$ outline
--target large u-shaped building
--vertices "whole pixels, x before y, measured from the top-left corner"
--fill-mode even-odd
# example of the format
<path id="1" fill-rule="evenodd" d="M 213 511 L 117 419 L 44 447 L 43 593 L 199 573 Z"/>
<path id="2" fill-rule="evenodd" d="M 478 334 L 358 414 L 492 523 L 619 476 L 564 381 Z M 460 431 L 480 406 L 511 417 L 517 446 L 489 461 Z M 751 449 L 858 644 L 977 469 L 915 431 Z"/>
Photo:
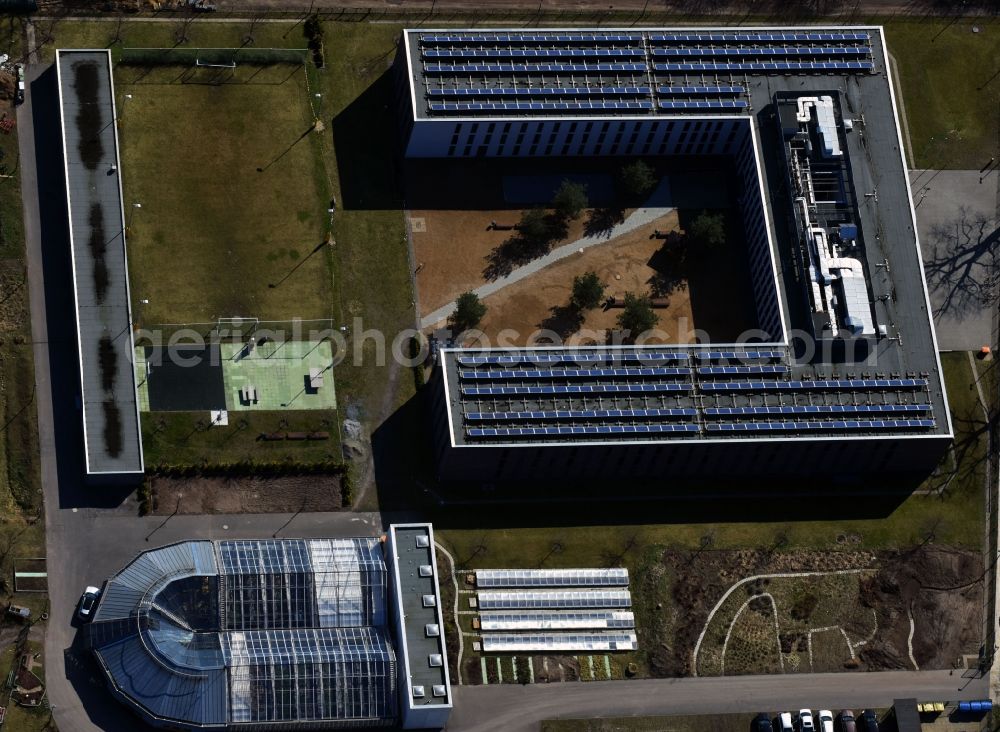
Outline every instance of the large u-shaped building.
<path id="1" fill-rule="evenodd" d="M 752 330 L 738 342 L 704 336 L 693 344 L 441 349 L 434 382 L 434 428 L 440 477 L 479 482 L 620 477 L 804 476 L 836 481 L 888 473 L 927 474 L 953 438 L 922 265 L 885 40 L 880 27 L 788 28 L 405 30 L 396 63 L 402 152 L 408 158 L 456 159 L 481 158 L 546 158 L 557 173 L 559 158 L 592 156 L 671 157 L 677 166 L 708 156 L 727 161 L 753 299 Z"/>

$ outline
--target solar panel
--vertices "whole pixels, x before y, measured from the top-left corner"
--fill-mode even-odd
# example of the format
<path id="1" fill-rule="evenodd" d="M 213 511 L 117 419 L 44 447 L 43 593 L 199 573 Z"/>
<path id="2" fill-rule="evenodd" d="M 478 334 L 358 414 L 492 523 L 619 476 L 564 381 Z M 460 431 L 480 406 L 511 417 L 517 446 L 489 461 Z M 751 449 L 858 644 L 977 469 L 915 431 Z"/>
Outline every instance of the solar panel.
<path id="1" fill-rule="evenodd" d="M 783 374 L 789 372 L 789 367 L 782 365 L 728 366 L 718 366 L 698 367 L 697 372 L 701 375 L 723 375 L 746 374 Z"/>
<path id="2" fill-rule="evenodd" d="M 430 103 L 428 106 L 431 111 L 479 111 L 502 110 L 576 110 L 599 109 L 634 110 L 648 110 L 653 108 L 652 102 L 645 101 L 580 101 L 558 102 L 523 102 L 496 103 L 492 102 L 482 103 Z"/>
<path id="3" fill-rule="evenodd" d="M 775 390 L 845 390 L 854 389 L 858 390 L 879 389 L 905 389 L 926 387 L 928 383 L 927 379 L 848 379 L 842 380 L 793 381 L 730 382 L 708 382 L 700 385 L 701 390 L 714 391 Z"/>
<path id="4" fill-rule="evenodd" d="M 597 425 L 577 426 L 468 428 L 466 431 L 469 438 L 509 437 L 530 437 L 580 435 L 593 435 L 609 437 L 619 435 L 680 433 L 699 433 L 698 425 L 691 424 L 641 424 L 639 425 Z"/>
<path id="5" fill-rule="evenodd" d="M 630 651 L 637 649 L 636 636 L 634 632 L 607 632 L 603 633 L 548 633 L 544 634 L 484 633 L 482 637 L 483 652 L 524 652 L 528 651 L 565 652 Z"/>
<path id="6" fill-rule="evenodd" d="M 833 42 L 840 41 L 870 41 L 869 33 L 856 32 L 817 33 L 813 32 L 761 32 L 759 33 L 729 33 L 651 34 L 648 39 L 653 42 L 703 42 L 712 41 L 764 43 L 768 42 L 821 41 Z"/>
<path id="7" fill-rule="evenodd" d="M 476 585 L 481 588 L 522 587 L 628 586 L 629 580 L 628 570 L 624 568 L 584 568 L 580 569 L 485 569 L 476 571 Z"/>
<path id="8" fill-rule="evenodd" d="M 477 596 L 477 605 L 482 610 L 523 609 L 626 608 L 631 607 L 631 596 L 629 590 L 574 590 L 532 591 L 478 591 Z"/>
<path id="9" fill-rule="evenodd" d="M 428 96 L 551 96 L 648 95 L 651 89 L 647 86 L 625 86 L 623 87 L 538 87 L 534 88 L 524 87 L 513 88 L 504 87 L 458 88 L 453 89 L 437 88 L 428 90 Z"/>
<path id="10" fill-rule="evenodd" d="M 751 71 L 776 71 L 789 70 L 818 71 L 822 70 L 833 71 L 874 70 L 874 63 L 865 61 L 848 61 L 844 62 L 752 62 L 730 63 L 701 62 L 695 63 L 654 63 L 654 69 L 658 71 L 684 72 Z"/>
<path id="11" fill-rule="evenodd" d="M 692 109 L 717 110 L 744 109 L 748 107 L 748 102 L 741 100 L 686 100 L 688 101 L 660 100 L 659 107 L 666 109 Z"/>
<path id="12" fill-rule="evenodd" d="M 717 86 L 657 86 L 658 93 L 664 95 L 688 95 L 711 94 L 741 94 L 745 92 L 744 88 L 740 86 Z"/>
<path id="13" fill-rule="evenodd" d="M 706 430 L 714 432 L 721 431 L 744 432 L 779 431 L 853 430 L 868 430 L 914 428 L 931 428 L 935 426 L 936 422 L 930 419 L 889 419 L 885 420 L 847 420 L 825 421 L 799 421 L 712 423 L 706 425 Z"/>
<path id="14" fill-rule="evenodd" d="M 575 611 L 497 611 L 480 613 L 480 626 L 483 631 L 566 630 L 593 629 L 630 629 L 635 627 L 634 613 L 630 611 L 616 610 L 579 610 Z"/>
<path id="15" fill-rule="evenodd" d="M 595 368 L 573 369 L 538 369 L 460 370 L 458 374 L 460 379 L 478 380 L 561 379 L 581 378 L 632 377 L 686 376 L 691 374 L 691 369 L 684 367 L 648 367 L 646 368 Z"/>
<path id="16" fill-rule="evenodd" d="M 702 360 L 766 360 L 782 358 L 785 354 L 779 351 L 762 350 L 764 351 L 700 351 L 695 354 L 695 358 Z"/>
<path id="17" fill-rule="evenodd" d="M 698 413 L 695 408 L 636 408 L 632 409 L 565 410 L 482 412 L 469 412 L 464 415 L 465 421 L 517 421 L 550 420 L 625 419 L 694 416 Z"/>
<path id="18" fill-rule="evenodd" d="M 428 64 L 424 66 L 424 72 L 429 74 L 444 73 L 508 73 L 512 74 L 525 73 L 591 72 L 644 72 L 648 69 L 645 63 L 568 63 L 534 64 L 470 63 L 468 64 Z"/>
<path id="19" fill-rule="evenodd" d="M 498 49 L 482 48 L 461 50 L 447 49 L 425 49 L 422 54 L 426 58 L 483 58 L 487 59 L 566 58 L 633 57 L 645 56 L 644 49 L 567 49 L 563 48 L 533 49 Z"/>
<path id="20" fill-rule="evenodd" d="M 703 411 L 706 416 L 776 415 L 811 414 L 848 414 L 908 412 L 926 412 L 932 409 L 931 404 L 869 404 L 865 405 L 799 405 L 765 406 L 721 407 L 706 407 Z"/>
<path id="21" fill-rule="evenodd" d="M 640 383 L 630 384 L 606 384 L 551 386 L 501 386 L 479 387 L 462 387 L 461 393 L 468 396 L 504 396 L 527 395 L 549 395 L 603 393 L 634 393 L 683 392 L 692 391 L 694 387 L 692 383 L 660 383 L 656 384 Z"/>
<path id="22" fill-rule="evenodd" d="M 516 354 L 476 356 L 464 355 L 455 355 L 456 363 L 468 366 L 491 365 L 512 365 L 528 363 L 534 364 L 555 363 L 578 363 L 629 362 L 654 363 L 664 361 L 689 361 L 689 354 L 685 351 L 666 352 L 660 351 L 618 351 L 596 352 L 575 352 L 543 353 L 528 351 L 523 351 Z"/>
<path id="23" fill-rule="evenodd" d="M 579 33 L 544 33 L 494 33 L 490 34 L 474 33 L 424 34 L 420 35 L 419 40 L 422 44 L 436 44 L 440 43 L 455 44 L 511 43 L 572 43 L 618 43 L 641 42 L 643 36 L 636 34 L 609 33 L 605 34 Z"/>
<path id="24" fill-rule="evenodd" d="M 688 48 L 652 48 L 652 56 L 685 57 L 746 56 L 842 56 L 859 55 L 870 56 L 870 48 L 861 46 L 827 46 L 823 47 L 807 46 L 796 46 L 792 47 L 778 46 L 766 47 L 710 47 Z"/>

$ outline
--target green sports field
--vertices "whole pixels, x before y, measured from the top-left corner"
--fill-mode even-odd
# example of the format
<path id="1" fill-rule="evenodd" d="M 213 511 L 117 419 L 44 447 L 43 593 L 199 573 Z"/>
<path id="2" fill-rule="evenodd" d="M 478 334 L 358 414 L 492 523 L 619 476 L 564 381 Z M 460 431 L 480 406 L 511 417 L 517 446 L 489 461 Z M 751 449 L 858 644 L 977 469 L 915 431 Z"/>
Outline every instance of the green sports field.
<path id="1" fill-rule="evenodd" d="M 239 343 L 224 343 L 219 345 L 219 366 L 222 371 L 226 409 L 232 411 L 334 410 L 337 406 L 334 382 L 332 373 L 334 362 L 330 341 L 269 341 L 248 351 Z M 150 411 L 145 347 L 141 346 L 135 349 L 135 363 L 141 411 Z M 254 392 L 254 398 L 249 399 L 245 397 L 247 387 Z M 316 373 L 321 378 L 315 382 L 310 378 Z"/>
<path id="2" fill-rule="evenodd" d="M 137 320 L 143 325 L 213 320 L 218 317 L 249 316 L 271 319 L 330 317 L 332 306 L 332 254 L 325 242 L 329 224 L 325 173 L 319 151 L 321 133 L 315 130 L 305 67 L 294 63 L 265 66 L 238 65 L 232 74 L 183 66 L 147 67 L 120 64 L 115 68 L 131 282 Z M 223 77 L 227 83 L 206 83 Z"/>

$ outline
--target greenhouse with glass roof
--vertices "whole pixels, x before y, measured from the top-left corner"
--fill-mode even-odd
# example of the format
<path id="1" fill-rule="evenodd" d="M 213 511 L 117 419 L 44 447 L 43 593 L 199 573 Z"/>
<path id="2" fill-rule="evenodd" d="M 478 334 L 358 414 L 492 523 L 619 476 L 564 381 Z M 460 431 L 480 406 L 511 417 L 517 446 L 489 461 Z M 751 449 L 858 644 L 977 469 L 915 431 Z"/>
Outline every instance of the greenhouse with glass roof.
<path id="1" fill-rule="evenodd" d="M 399 718 L 400 669 L 396 650 L 406 637 L 405 629 L 390 623 L 388 608 L 390 585 L 382 539 L 374 538 L 290 540 L 189 541 L 142 553 L 106 583 L 89 629 L 89 642 L 114 694 L 150 724 L 173 729 L 236 728 L 250 730 L 379 726 L 395 724 Z M 444 639 L 435 639 L 444 654 Z"/>

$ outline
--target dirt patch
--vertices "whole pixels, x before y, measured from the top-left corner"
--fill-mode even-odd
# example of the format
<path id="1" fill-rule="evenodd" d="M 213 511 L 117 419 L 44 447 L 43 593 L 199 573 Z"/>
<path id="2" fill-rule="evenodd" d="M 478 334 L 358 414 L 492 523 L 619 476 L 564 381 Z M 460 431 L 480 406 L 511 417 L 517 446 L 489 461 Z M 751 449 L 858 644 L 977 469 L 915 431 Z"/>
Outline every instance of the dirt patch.
<path id="1" fill-rule="evenodd" d="M 16 260 L 1 260 L 0 265 L 0 332 L 7 332 L 21 330 L 27 325 L 26 273 L 23 262 Z"/>
<path id="2" fill-rule="evenodd" d="M 626 292 L 647 293 L 658 275 L 675 283 L 666 298 L 668 307 L 655 310 L 660 319 L 657 327 L 669 336 L 667 342 L 682 343 L 691 342 L 695 326 L 686 279 L 679 273 L 657 270 L 658 254 L 668 243 L 652 236 L 655 230 L 672 231 L 677 230 L 677 214 L 671 212 L 626 234 L 591 247 L 547 267 L 530 277 L 511 285 L 484 299 L 488 311 L 479 328 L 494 341 L 504 329 L 510 329 L 518 334 L 506 340 L 515 345 L 526 345 L 535 330 L 554 331 L 584 345 L 593 342 L 603 342 L 607 331 L 616 327 L 616 320 L 621 311 L 617 308 L 597 308 L 584 314 L 584 319 L 579 323 L 567 312 L 574 277 L 588 271 L 595 271 L 606 285 L 606 296 L 623 299 Z M 649 342 L 663 342 L 662 338 Z"/>
<path id="3" fill-rule="evenodd" d="M 340 476 L 323 475 L 265 478 L 250 477 L 230 478 L 215 477 L 181 478 L 154 477 L 150 482 L 154 499 L 152 513 L 157 515 L 186 514 L 255 513 L 280 513 L 337 511 L 342 508 Z"/>
<path id="4" fill-rule="evenodd" d="M 460 294 L 483 285 L 487 281 L 484 275 L 490 253 L 516 232 L 504 228 L 494 229 L 489 226 L 495 221 L 501 228 L 518 224 L 523 210 L 519 208 L 469 210 L 412 210 L 409 214 L 417 272 L 416 279 L 422 315 L 432 312 L 452 301 Z M 566 236 L 556 246 L 578 240 L 584 235 L 584 227 L 591 211 L 585 211 L 579 219 L 569 222 Z"/>
<path id="5" fill-rule="evenodd" d="M 457 679 L 459 636 L 460 628 L 456 625 L 455 616 L 452 610 L 454 606 L 456 593 L 455 586 L 452 580 L 453 575 L 451 562 L 440 550 L 436 550 L 436 559 L 438 570 L 438 594 L 444 622 L 445 640 L 448 648 L 453 650 L 448 654 L 449 673 L 452 679 Z"/>
<path id="6" fill-rule="evenodd" d="M 908 609 L 913 617 L 913 657 L 921 668 L 949 668 L 962 655 L 976 652 L 981 642 L 982 620 L 983 565 L 981 555 L 943 548 L 924 547 L 908 552 L 888 553 L 884 556 L 879 573 L 870 584 L 866 598 L 878 614 L 880 627 L 885 628 L 875 640 L 881 643 L 870 650 L 884 651 L 885 657 L 863 659 L 873 668 L 894 668 L 900 658 L 905 668 L 913 668 L 908 658 L 907 643 L 910 627 Z"/>
<path id="7" fill-rule="evenodd" d="M 788 597 L 788 608 L 794 608 L 804 627 L 841 626 L 853 642 L 857 659 L 851 660 L 846 642 L 841 644 L 832 633 L 818 641 L 814 634 L 814 657 L 819 650 L 822 670 L 912 668 L 906 646 L 910 628 L 908 609 L 914 614 L 914 655 L 921 669 L 949 668 L 960 655 L 977 652 L 982 631 L 982 558 L 978 553 L 935 547 L 923 547 L 905 552 L 769 552 L 765 550 L 716 551 L 664 551 L 662 559 L 672 603 L 666 624 L 642 617 L 659 611 L 637 604 L 637 625 L 657 630 L 643 645 L 654 650 L 648 657 L 652 676 L 690 676 L 694 647 L 712 609 L 730 587 L 743 578 L 753 575 L 869 568 L 865 573 L 841 575 L 837 581 L 854 588 L 858 609 L 838 615 L 838 605 L 828 596 L 820 596 L 818 606 L 808 596 Z M 796 630 L 779 637 L 786 672 L 809 669 L 804 633 Z M 778 593 L 778 580 L 760 580 L 735 593 L 737 607 L 759 593 Z M 726 632 L 714 623 L 702 646 L 721 646 Z M 829 655 L 821 651 L 826 644 L 832 649 Z M 740 637 L 728 643 L 746 643 Z"/>
<path id="8" fill-rule="evenodd" d="M 580 679 L 580 673 L 579 660 L 574 656 L 533 656 L 532 660 L 535 683 L 544 683 L 566 681 L 576 681 Z"/>

